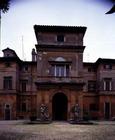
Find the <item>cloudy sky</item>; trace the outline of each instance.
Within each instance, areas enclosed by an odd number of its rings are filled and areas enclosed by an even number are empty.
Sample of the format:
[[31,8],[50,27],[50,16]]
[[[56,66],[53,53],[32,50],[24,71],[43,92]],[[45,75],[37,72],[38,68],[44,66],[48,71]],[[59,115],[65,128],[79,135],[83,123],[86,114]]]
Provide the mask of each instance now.
[[84,39],[84,44],[86,48],[84,52],[84,61],[93,62],[95,62],[99,57],[104,58],[111,58],[115,59],[115,14],[108,15],[104,14],[112,7],[112,2],[109,2],[109,0],[12,0],[8,13],[4,14],[2,14],[2,40],[1,45],[2,43],[1,49],[5,49],[7,47],[14,49],[20,58],[26,60],[31,60],[31,52],[32,48],[35,48],[36,40],[33,28],[33,25],[37,24],[40,25],[59,25],[80,26],[86,26],[87,30]]

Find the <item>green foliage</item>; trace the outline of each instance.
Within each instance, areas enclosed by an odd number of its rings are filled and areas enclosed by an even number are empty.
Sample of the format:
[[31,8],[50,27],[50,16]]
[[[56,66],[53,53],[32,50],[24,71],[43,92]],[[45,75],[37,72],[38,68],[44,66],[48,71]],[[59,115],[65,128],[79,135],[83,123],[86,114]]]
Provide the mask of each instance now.
[[0,11],[2,11],[4,13],[8,11],[9,10],[10,0],[0,0]]

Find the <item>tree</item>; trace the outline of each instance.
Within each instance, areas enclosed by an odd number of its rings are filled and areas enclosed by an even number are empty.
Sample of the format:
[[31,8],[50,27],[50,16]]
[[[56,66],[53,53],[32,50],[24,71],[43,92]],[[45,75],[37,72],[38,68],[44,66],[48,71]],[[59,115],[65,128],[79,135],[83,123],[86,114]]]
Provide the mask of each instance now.
[[6,13],[9,9],[10,4],[10,0],[0,0],[0,52],[1,50],[1,13]]
[[0,0],[0,12],[3,12],[4,13],[8,11],[9,10],[10,0]]
[[113,5],[113,7],[105,14],[111,14],[115,13],[115,5]]

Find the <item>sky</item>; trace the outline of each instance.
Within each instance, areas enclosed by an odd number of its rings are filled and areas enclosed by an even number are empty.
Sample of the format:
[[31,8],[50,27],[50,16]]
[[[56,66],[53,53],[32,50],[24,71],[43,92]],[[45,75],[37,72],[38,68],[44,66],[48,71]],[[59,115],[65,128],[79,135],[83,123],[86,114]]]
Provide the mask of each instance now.
[[[104,14],[112,7],[113,3],[108,0],[12,0],[11,3],[10,8],[8,12],[2,15],[1,47],[0,49],[2,50],[8,47],[15,50],[15,51],[20,58],[20,59],[30,61],[31,59],[31,52],[32,48],[35,48],[35,44],[37,44],[35,35],[33,27],[35,24],[40,25],[49,25],[82,26],[86,26],[87,28],[86,35],[85,33],[84,40],[84,46],[86,46],[83,58],[84,62],[94,62],[99,58],[110,58],[115,59],[115,14],[108,14],[110,15]],[[0,56],[2,56],[2,53],[0,53]]]

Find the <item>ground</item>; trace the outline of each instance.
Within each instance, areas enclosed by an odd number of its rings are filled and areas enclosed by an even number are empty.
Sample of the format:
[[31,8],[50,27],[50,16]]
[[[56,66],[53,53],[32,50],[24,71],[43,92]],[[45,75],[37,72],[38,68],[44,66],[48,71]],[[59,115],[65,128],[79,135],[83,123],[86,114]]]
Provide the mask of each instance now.
[[115,122],[101,121],[95,122],[95,124],[91,125],[73,125],[66,122],[54,122],[50,124],[33,124],[35,125],[26,124],[25,121],[0,121],[0,140],[115,140]]

